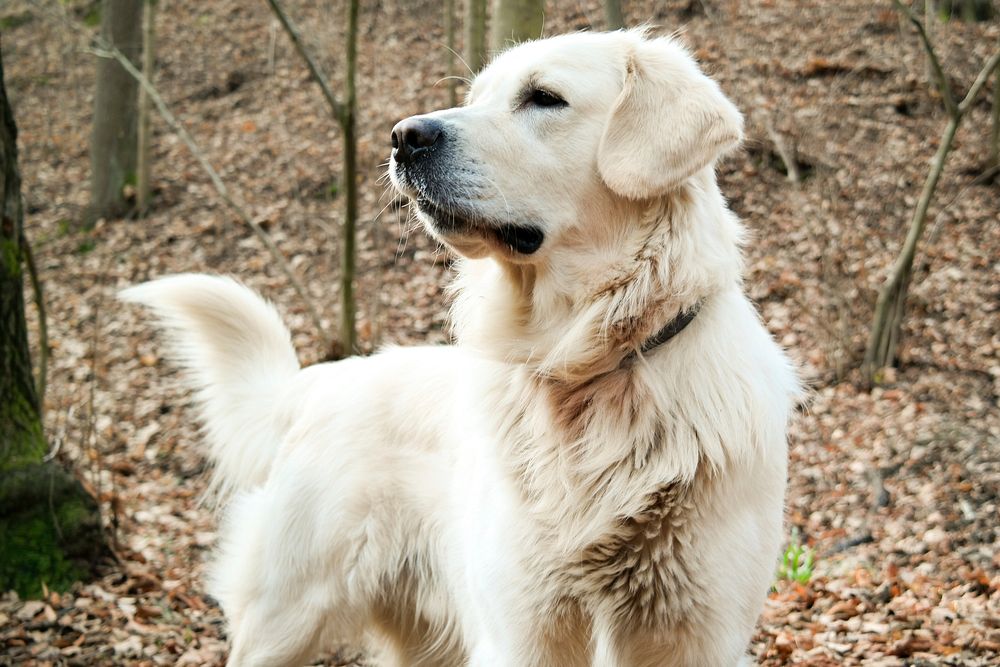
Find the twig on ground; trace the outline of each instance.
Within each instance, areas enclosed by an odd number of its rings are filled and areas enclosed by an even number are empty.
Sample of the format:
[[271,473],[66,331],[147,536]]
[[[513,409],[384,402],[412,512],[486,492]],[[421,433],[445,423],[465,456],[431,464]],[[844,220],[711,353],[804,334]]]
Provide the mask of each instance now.
[[778,155],[782,160],[786,167],[787,179],[792,183],[797,184],[801,182],[801,175],[794,149],[788,146],[781,135],[774,127],[771,116],[768,114],[765,118],[765,127]]

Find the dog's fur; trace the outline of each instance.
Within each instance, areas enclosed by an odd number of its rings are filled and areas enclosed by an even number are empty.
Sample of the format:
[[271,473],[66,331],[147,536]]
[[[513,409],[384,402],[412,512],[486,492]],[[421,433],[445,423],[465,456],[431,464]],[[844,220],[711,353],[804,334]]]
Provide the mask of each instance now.
[[[299,369],[287,332],[272,307],[233,280],[189,274],[130,288],[125,298],[151,306],[172,334],[169,341],[197,389],[218,488],[229,498],[211,588],[227,615],[233,642],[230,665],[269,667],[301,664],[329,639],[378,643],[390,664],[495,667],[735,665],[742,659],[773,572],[781,533],[786,470],[785,428],[798,385],[793,370],[741,290],[740,223],[727,208],[714,179],[714,161],[741,140],[741,115],[675,40],[628,32],[563,36],[520,45],[501,55],[475,81],[465,106],[419,117],[441,129],[439,140],[405,165],[394,159],[390,174],[430,232],[462,256],[455,285],[455,346],[387,349],[373,356]],[[644,354],[641,345],[681,312],[700,305],[700,313],[678,336]],[[536,104],[539,89],[566,104]],[[517,245],[521,232],[542,243],[538,248]]]

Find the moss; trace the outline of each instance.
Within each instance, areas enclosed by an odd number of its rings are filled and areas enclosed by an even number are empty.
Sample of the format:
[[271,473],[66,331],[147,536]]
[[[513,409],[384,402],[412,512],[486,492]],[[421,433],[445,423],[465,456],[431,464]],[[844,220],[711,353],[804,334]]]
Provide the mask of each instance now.
[[41,597],[43,583],[51,590],[67,590],[72,583],[85,577],[87,572],[66,557],[59,544],[59,536],[50,517],[37,512],[32,515],[0,519],[0,585],[4,590],[15,589],[22,598]]
[[42,594],[43,584],[50,590],[65,591],[76,581],[87,578],[96,566],[108,552],[104,544],[96,504],[73,477],[61,469],[50,465],[35,465],[3,474],[0,481],[0,590],[14,589],[24,598],[36,597]]
[[11,277],[16,277],[20,275],[21,271],[20,267],[21,255],[21,251],[19,245],[12,239],[4,238],[0,238],[0,267],[4,267]]
[[0,394],[7,397],[6,405],[0,406],[0,455],[0,473],[15,469],[41,461],[48,449],[37,413],[24,394],[16,391],[4,391],[0,387]]

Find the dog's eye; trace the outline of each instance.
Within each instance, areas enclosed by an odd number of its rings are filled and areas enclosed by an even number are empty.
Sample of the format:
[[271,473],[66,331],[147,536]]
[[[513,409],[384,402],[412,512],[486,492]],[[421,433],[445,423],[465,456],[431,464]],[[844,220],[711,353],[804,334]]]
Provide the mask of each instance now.
[[568,106],[567,102],[563,99],[555,94],[545,90],[539,89],[532,89],[528,94],[525,102],[528,105],[545,108],[560,107]]

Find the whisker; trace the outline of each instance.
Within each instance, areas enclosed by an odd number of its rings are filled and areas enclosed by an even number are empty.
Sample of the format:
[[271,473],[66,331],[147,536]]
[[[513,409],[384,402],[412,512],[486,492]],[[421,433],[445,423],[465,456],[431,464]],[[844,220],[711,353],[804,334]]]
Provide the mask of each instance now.
[[[400,230],[399,240],[397,246],[396,261],[402,256],[406,249],[409,236],[411,229],[411,220],[416,223],[416,215],[410,201],[405,206],[407,211],[406,218],[403,223],[399,223],[397,216],[397,224]],[[396,213],[401,212],[402,208]]]
[[435,82],[435,86],[440,83],[449,80],[456,80],[464,83],[468,85],[472,84],[471,80],[467,78],[455,75],[451,75],[442,77]]
[[[472,69],[464,58],[457,52],[446,44],[440,43],[442,42],[437,42],[437,45],[444,48],[452,53],[465,67],[473,77],[476,75],[476,72]],[[471,84],[471,80],[469,83]]]
[[508,201],[505,195],[502,190],[497,183],[488,177],[484,177],[484,179],[493,186],[504,201],[504,206],[507,212],[508,222],[514,223],[513,217],[511,209]]
[[[377,221],[380,217],[394,202],[394,198],[391,198],[374,217],[373,222]],[[387,194],[391,187],[392,186],[387,186],[384,190],[382,195],[380,196],[379,201]]]

